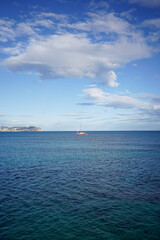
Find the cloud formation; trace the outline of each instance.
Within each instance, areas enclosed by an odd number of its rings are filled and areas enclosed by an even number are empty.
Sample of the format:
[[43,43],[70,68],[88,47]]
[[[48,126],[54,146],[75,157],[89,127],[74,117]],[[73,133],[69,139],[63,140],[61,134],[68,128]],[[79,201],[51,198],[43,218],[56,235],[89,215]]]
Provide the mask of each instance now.
[[104,1],[98,1],[98,2],[94,0],[91,0],[88,8],[93,9],[91,10],[104,9],[102,10],[107,9],[109,8],[109,6],[108,2]]
[[[3,61],[3,66],[9,70],[18,72],[27,70],[36,74],[42,79],[73,78],[87,78],[107,85],[112,87],[116,87],[119,85],[115,71],[129,62],[144,58],[149,58],[152,54],[152,48],[147,43],[141,32],[136,30],[132,25],[122,18],[115,15],[115,13],[102,14],[98,13],[89,13],[86,19],[82,22],[77,21],[71,22],[64,15],[61,20],[58,14],[51,13],[41,13],[39,17],[33,21],[22,22],[17,24],[15,28],[15,32],[16,36],[12,35],[13,39],[21,34],[29,37],[25,45],[20,42],[14,47],[3,49],[3,52],[14,55],[16,56],[10,56]],[[42,27],[49,29],[50,32],[45,37],[39,34],[43,29]],[[11,28],[13,29],[12,22],[8,22]],[[104,33],[106,37],[104,41]]]
[[13,26],[15,22],[14,20],[2,19],[0,19],[0,41],[3,42],[7,42],[8,40],[9,39],[14,40],[16,36],[16,33],[14,31]]
[[126,95],[128,96],[114,94],[110,94],[103,91],[99,88],[87,88],[89,89],[84,89],[83,92],[82,96],[90,100],[92,100],[92,102],[86,103],[82,103],[82,105],[89,105],[104,106],[108,108],[119,109],[128,109],[138,111],[139,113],[143,113],[143,117],[145,114],[151,118],[156,118],[157,121],[159,121],[160,113],[160,98],[159,96],[142,94],[138,97],[137,98],[130,96]]
[[149,7],[154,8],[160,7],[160,1],[158,0],[129,0],[127,1],[131,4],[136,4],[140,5],[144,7],[148,7],[149,9]]
[[153,18],[155,19],[150,19],[144,20],[143,25],[144,26],[155,28],[160,29],[160,18]]

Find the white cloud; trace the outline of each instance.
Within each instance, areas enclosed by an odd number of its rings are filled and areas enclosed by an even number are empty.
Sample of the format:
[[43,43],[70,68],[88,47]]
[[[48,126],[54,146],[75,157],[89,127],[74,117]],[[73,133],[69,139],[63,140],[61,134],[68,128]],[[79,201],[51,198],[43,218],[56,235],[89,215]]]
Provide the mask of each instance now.
[[2,52],[6,54],[13,55],[17,55],[22,53],[23,51],[23,47],[24,47],[22,43],[17,43],[19,44],[15,44],[17,45],[13,47],[2,48],[0,49],[1,51]]
[[136,11],[136,9],[134,8],[130,9],[127,11],[125,11],[121,13],[120,12],[120,16],[125,18],[129,20],[132,20],[133,18],[132,13]]
[[110,86],[113,87],[117,87],[119,85],[116,81],[117,77],[116,73],[113,71],[109,71],[107,74],[107,79],[109,83]]
[[52,27],[54,24],[54,22],[48,19],[43,19],[41,20],[37,20],[33,23],[30,23],[31,26],[40,26],[48,28]]
[[160,29],[160,18],[153,18],[155,19],[150,19],[144,20],[142,24],[143,26],[147,26],[155,28]]
[[87,88],[89,89],[84,89],[83,92],[84,93],[80,96],[82,96],[93,99],[100,100],[105,100],[106,98],[107,93],[103,92],[100,88]]
[[9,39],[14,40],[16,36],[15,32],[13,28],[14,22],[13,20],[0,19],[0,41],[3,42],[7,42]]
[[[123,96],[115,94],[110,94],[102,91],[101,89],[97,88],[87,88],[89,89],[84,89],[83,92],[82,96],[91,100],[95,101],[90,104],[86,103],[82,103],[82,105],[90,105],[103,106],[115,109],[132,109],[138,111],[144,115],[146,115],[145,114],[151,118],[155,117],[159,122],[160,112],[160,97],[150,94],[143,94],[139,96],[141,99],[130,96]],[[145,99],[147,101],[142,101],[143,98],[143,100]]]
[[10,57],[3,62],[3,66],[13,71],[32,70],[38,72],[39,76],[43,79],[50,78],[66,78],[64,77],[78,78],[87,77],[94,80],[100,81],[112,87],[118,86],[117,80],[117,76],[113,70],[133,60],[142,58],[149,57],[151,53],[151,49],[146,45],[144,44],[143,39],[129,41],[125,38],[123,38],[117,42],[113,43],[101,43],[95,44],[91,42],[91,40],[83,35],[75,34],[66,34],[62,35],[53,35],[49,37],[44,40],[32,40],[22,54],[12,57]]
[[78,22],[66,25],[67,27],[79,30],[87,31],[96,33],[106,33],[104,34],[114,33],[120,35],[131,36],[133,33],[134,35],[133,26],[123,19],[124,18],[117,17],[115,13],[102,14],[98,13],[88,13],[88,18],[84,21],[82,22]]
[[151,33],[150,34],[148,37],[148,40],[154,43],[155,42],[157,42],[160,38],[160,31],[155,32]]
[[155,18],[153,19],[147,19],[142,22],[142,27],[149,28],[149,33],[147,39],[152,42],[153,42],[153,43],[158,41],[160,38],[160,18]]
[[27,23],[19,23],[18,25],[17,23],[16,31],[17,35],[25,35],[34,36],[35,35],[36,36],[37,35],[34,29]]
[[63,20],[67,20],[67,16],[63,14],[56,14],[52,12],[42,12],[38,14],[38,16],[44,18],[42,17],[49,18],[50,18],[62,21]]
[[18,37],[24,36],[28,37],[32,36],[33,37],[40,37],[43,31],[43,28],[46,28],[51,29],[57,26],[54,25],[58,23],[63,23],[66,21],[67,17],[64,15],[60,14],[48,13],[43,12],[38,14],[36,13],[33,14],[33,17],[29,18],[27,18],[27,20],[20,22],[14,21],[16,20],[0,19],[0,41],[2,42],[6,42],[9,40],[14,40]]
[[[108,93],[103,92],[101,89],[97,88],[91,88],[87,89],[84,89],[83,92],[84,93],[83,96],[97,101],[95,104],[100,106],[104,106],[116,108],[125,108],[123,109],[129,108],[133,108],[139,104],[140,104],[140,101],[131,97],[127,96],[115,95],[117,94],[112,95]],[[106,96],[107,95],[109,96]]]
[[150,101],[154,103],[155,104],[156,104],[160,105],[160,96],[156,96],[155,94],[149,94],[143,93],[139,95],[139,98],[144,99],[150,99]]
[[108,2],[104,1],[100,0],[102,1],[97,1],[91,0],[89,6],[90,9],[94,10],[99,9],[97,10],[101,9],[105,10],[103,9],[108,9],[109,7],[109,6]]
[[[12,71],[27,71],[35,73],[41,78],[44,79],[69,78],[81,78],[86,77],[97,83],[99,82],[112,87],[118,87],[117,77],[115,70],[134,60],[150,57],[152,53],[152,48],[147,45],[142,34],[138,31],[130,24],[122,18],[118,17],[113,13],[105,14],[89,14],[87,18],[82,22],[69,23],[62,18],[62,22],[55,13],[41,13],[40,17],[32,22],[30,19],[30,21],[18,23],[15,27],[17,37],[18,36],[24,35],[29,37],[26,47],[20,43],[14,47],[4,49],[3,52],[14,54],[3,61],[3,66]],[[41,36],[42,26],[47,28],[52,26],[54,29],[54,35],[53,33],[47,36]],[[45,15],[49,17],[57,18],[59,22],[56,24],[48,18],[44,19]],[[100,36],[104,34],[106,35],[105,40]],[[91,34],[95,35],[92,37],[89,35]],[[108,38],[108,34],[111,36]]]
[[127,1],[131,4],[137,4],[145,7],[149,7],[153,8],[160,7],[160,1],[158,0],[129,0]]

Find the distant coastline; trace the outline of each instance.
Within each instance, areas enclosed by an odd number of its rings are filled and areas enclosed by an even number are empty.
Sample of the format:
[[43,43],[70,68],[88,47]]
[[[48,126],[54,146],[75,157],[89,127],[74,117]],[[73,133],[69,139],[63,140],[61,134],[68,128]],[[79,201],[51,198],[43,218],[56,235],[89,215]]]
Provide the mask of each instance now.
[[0,132],[29,132],[42,131],[41,128],[33,126],[25,127],[26,126],[22,127],[13,127],[1,126],[0,128]]

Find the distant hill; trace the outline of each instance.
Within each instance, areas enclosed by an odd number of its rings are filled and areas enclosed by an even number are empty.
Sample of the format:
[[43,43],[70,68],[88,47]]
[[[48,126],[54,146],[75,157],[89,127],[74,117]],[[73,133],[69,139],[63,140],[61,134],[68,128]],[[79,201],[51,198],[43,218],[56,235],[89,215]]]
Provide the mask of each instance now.
[[33,131],[31,132],[36,131],[41,131],[41,128],[32,126],[26,127],[11,127],[1,126],[0,128],[0,132],[28,132]]

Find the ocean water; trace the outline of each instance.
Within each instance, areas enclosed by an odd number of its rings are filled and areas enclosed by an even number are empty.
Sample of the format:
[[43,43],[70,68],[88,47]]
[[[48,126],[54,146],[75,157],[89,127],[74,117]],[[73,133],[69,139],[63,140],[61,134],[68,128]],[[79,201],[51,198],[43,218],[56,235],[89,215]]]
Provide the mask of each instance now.
[[160,132],[90,132],[85,136],[77,136],[75,132],[38,132],[0,133],[0,240],[133,240],[160,240]]

